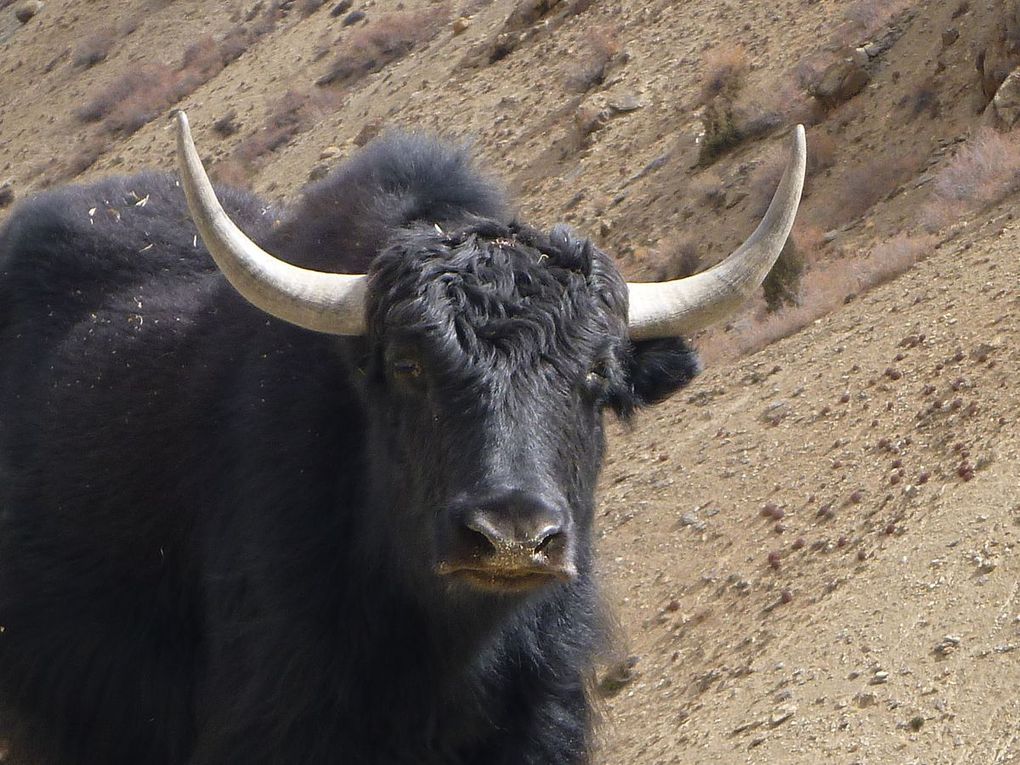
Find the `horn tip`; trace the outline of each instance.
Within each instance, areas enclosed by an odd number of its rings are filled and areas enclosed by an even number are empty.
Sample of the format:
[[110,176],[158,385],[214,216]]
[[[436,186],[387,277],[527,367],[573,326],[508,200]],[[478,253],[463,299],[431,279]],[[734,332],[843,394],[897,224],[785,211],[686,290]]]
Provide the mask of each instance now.
[[189,121],[186,112],[183,110],[178,110],[175,115],[175,120],[177,127],[179,133],[189,133],[190,131]]

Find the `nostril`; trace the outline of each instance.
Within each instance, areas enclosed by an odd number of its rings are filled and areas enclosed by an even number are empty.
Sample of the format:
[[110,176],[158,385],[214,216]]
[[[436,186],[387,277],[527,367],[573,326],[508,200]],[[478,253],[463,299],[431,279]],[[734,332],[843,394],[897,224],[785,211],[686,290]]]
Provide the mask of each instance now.
[[563,551],[566,544],[566,537],[565,533],[559,530],[554,530],[547,533],[535,547],[533,551],[537,554],[543,554],[548,557],[552,557]]
[[475,555],[489,554],[497,549],[497,543],[502,537],[486,523],[466,522],[459,527],[458,532],[465,549]]

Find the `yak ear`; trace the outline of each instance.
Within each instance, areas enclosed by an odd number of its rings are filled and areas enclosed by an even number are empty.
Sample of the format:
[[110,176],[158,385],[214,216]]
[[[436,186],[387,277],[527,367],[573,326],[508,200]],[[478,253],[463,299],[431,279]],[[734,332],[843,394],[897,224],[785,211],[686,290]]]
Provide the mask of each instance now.
[[629,379],[635,407],[650,405],[661,402],[686,385],[701,371],[701,364],[697,354],[683,338],[664,338],[633,342],[629,362]]

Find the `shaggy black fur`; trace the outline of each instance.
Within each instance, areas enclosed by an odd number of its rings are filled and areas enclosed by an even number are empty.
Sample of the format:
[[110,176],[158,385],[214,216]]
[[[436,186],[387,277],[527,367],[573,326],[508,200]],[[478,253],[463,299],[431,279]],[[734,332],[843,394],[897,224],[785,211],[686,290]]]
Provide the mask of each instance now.
[[[250,195],[219,189],[228,211],[248,234],[287,260],[337,271],[371,270],[367,337],[337,338],[307,332],[263,315],[239,298],[216,271],[188,219],[184,198],[172,175],[144,174],[49,192],[21,205],[0,232],[0,626],[0,733],[10,739],[9,762],[50,764],[291,763],[550,765],[587,762],[592,722],[585,687],[603,633],[591,570],[593,495],[603,449],[602,409],[623,414],[673,393],[697,372],[696,358],[681,340],[632,345],[626,338],[626,288],[607,256],[560,227],[545,235],[511,221],[496,186],[472,169],[465,152],[418,137],[392,136],[374,145],[308,194],[282,221]],[[523,596],[486,594],[433,573],[436,520],[452,499],[495,488],[523,487],[568,507],[577,537],[578,578]],[[400,374],[410,361],[421,374]]]

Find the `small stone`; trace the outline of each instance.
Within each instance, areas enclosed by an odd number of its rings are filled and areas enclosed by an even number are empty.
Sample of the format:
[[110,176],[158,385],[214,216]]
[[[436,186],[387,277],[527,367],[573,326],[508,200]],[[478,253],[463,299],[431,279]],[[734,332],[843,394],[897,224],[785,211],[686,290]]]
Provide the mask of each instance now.
[[454,36],[459,35],[466,31],[471,25],[471,20],[469,17],[461,16],[454,20],[452,24],[452,29]]
[[860,708],[866,708],[875,705],[877,702],[877,697],[874,692],[862,691],[854,696],[854,704]]
[[325,147],[320,153],[319,158],[321,160],[327,160],[332,159],[340,155],[341,151],[340,147],[333,145]]
[[610,109],[616,112],[623,113],[634,111],[643,107],[644,103],[636,96],[632,94],[625,94],[609,101],[608,105]]
[[872,685],[884,684],[888,681],[889,673],[883,670],[879,670],[874,673],[872,679],[868,682]]
[[770,717],[769,722],[770,726],[774,728],[792,718],[796,712],[797,708],[795,705],[790,704],[779,707]]
[[956,651],[961,642],[961,637],[954,635],[947,635],[934,647],[933,651],[937,656],[946,657]]
[[39,0],[24,0],[15,7],[15,16],[20,23],[25,24],[43,9],[44,3]]

